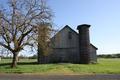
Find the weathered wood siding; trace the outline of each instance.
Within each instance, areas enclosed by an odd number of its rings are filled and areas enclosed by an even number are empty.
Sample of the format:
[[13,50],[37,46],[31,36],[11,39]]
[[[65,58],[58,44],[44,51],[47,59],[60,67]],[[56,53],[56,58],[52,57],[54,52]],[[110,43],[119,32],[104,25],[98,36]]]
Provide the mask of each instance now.
[[97,51],[96,53],[97,50],[94,46],[90,45],[90,61],[94,63],[98,62],[97,61]]
[[63,29],[55,35],[52,39],[53,54],[52,54],[54,57],[55,60],[56,58],[58,62],[69,62],[78,63],[79,61],[79,47],[78,40],[79,42],[78,38],[78,34],[71,29],[72,28],[66,27]]

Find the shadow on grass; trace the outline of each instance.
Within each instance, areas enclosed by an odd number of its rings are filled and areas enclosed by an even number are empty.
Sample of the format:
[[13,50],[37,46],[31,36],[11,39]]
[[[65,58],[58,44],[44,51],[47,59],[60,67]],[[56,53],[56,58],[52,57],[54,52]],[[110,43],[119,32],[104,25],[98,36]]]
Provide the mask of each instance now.
[[[19,62],[16,64],[21,65],[30,65],[39,64],[36,62]],[[0,66],[4,66],[11,65],[11,63],[0,63]]]

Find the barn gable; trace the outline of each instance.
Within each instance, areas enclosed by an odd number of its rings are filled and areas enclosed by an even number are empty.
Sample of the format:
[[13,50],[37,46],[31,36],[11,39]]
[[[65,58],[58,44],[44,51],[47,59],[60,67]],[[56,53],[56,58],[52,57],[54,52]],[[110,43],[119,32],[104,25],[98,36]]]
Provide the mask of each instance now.
[[[57,62],[70,62],[75,63],[76,61],[76,64],[79,60],[79,53],[78,48],[79,50],[78,40],[78,36],[77,32],[76,32],[67,25],[63,28],[63,29],[58,32],[51,40],[53,50],[52,55],[54,56],[54,60]],[[57,59],[56,57],[57,55]]]
[[76,42],[78,42],[78,33],[76,32],[67,25],[62,29],[53,37],[52,36],[51,42],[54,44],[53,48],[67,48],[74,47],[78,44],[73,43]]

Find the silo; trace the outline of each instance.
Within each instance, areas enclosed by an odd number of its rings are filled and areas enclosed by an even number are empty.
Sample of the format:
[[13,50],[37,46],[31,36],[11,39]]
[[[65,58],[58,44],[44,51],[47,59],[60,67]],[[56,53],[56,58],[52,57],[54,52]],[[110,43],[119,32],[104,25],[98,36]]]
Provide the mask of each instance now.
[[80,59],[80,63],[83,64],[89,64],[90,62],[90,44],[89,31],[90,25],[86,24],[81,24],[83,25],[79,25],[77,28],[79,31],[79,49]]

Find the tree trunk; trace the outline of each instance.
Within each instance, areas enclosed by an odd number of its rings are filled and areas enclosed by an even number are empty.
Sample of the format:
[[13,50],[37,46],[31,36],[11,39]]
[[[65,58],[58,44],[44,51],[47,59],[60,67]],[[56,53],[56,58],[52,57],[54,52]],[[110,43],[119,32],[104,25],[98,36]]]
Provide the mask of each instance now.
[[15,68],[17,65],[18,56],[17,55],[19,54],[14,52],[13,54],[12,65],[11,63],[11,68]]
[[38,59],[38,64],[40,64],[44,63],[44,57],[43,50],[39,44],[38,45],[38,56],[37,61]]
[[38,55],[37,60],[37,61],[39,65],[41,61],[40,60],[41,54],[41,50],[38,42],[38,52],[37,57]]

